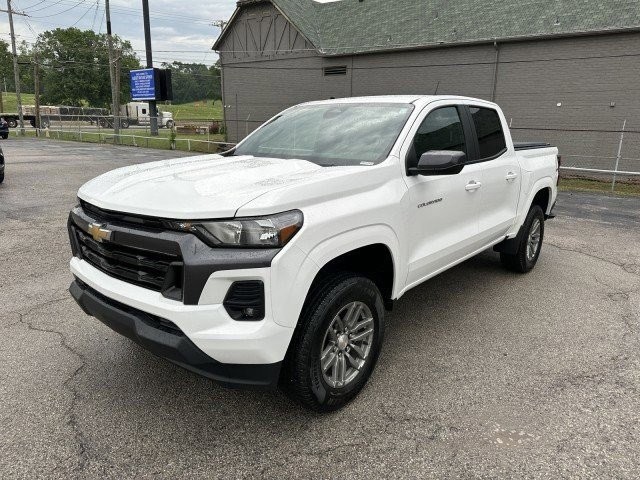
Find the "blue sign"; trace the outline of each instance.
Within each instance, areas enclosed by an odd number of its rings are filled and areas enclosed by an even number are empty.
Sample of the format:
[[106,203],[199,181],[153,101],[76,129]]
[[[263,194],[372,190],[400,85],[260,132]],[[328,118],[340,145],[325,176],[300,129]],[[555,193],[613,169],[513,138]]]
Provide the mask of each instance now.
[[156,100],[156,92],[155,71],[152,67],[148,69],[134,70],[130,71],[131,95],[133,101],[151,101]]

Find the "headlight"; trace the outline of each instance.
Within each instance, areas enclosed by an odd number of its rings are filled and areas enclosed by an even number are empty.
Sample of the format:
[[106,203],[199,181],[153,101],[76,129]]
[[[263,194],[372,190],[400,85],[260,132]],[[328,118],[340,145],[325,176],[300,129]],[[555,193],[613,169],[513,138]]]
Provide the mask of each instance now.
[[299,231],[303,224],[303,214],[299,209],[271,216],[251,218],[238,218],[226,220],[196,222],[172,222],[171,226],[178,230],[187,231],[195,234],[210,246],[219,247],[265,247],[274,248],[283,247]]

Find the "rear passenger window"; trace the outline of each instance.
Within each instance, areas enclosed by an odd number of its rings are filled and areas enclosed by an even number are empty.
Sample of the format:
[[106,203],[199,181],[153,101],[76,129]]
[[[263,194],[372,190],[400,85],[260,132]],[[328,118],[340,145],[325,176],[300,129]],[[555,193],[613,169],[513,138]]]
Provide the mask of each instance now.
[[470,111],[472,116],[478,138],[479,150],[479,157],[483,159],[494,157],[506,151],[506,142],[500,118],[496,111],[488,108],[470,107]]
[[439,150],[460,151],[467,153],[467,151],[462,123],[456,107],[446,107],[435,110],[428,115],[423,122],[417,132],[414,142],[417,160],[425,153],[429,151]]

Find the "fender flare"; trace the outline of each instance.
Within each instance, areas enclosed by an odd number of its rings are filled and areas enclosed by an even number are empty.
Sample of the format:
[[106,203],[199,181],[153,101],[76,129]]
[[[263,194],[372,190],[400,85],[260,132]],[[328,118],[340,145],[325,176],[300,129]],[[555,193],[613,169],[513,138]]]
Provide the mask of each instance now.
[[[373,245],[383,245],[388,248],[392,260],[394,275],[392,293],[392,297],[395,298],[402,282],[406,277],[406,270],[402,270],[401,265],[397,260],[400,254],[400,244],[395,232],[387,225],[378,224],[354,229],[333,236],[323,241],[311,249],[302,263],[286,294],[286,302],[283,302],[285,297],[281,298],[272,298],[272,307],[276,313],[275,317],[280,325],[292,328],[296,326],[304,304],[314,281],[321,270],[331,261],[341,256],[357,249]],[[286,309],[280,306],[286,303]]]
[[536,182],[530,190],[530,192],[526,202],[522,204],[527,207],[520,212],[519,217],[519,226],[523,223],[536,195],[543,189],[548,188],[551,193],[549,199],[550,200],[546,210],[544,211],[545,215],[549,214],[551,210],[553,204],[552,200],[553,200],[552,196],[554,189],[555,184],[553,179],[550,177],[544,177]]
[[516,224],[517,228],[517,232],[515,236],[507,239],[494,246],[494,251],[514,255],[517,251],[518,247],[524,234],[523,228],[524,222],[533,203],[534,198],[540,191],[548,188],[551,193],[547,207],[544,213],[545,216],[549,214],[553,206],[553,199],[551,195],[553,194],[554,182],[551,177],[544,177],[536,182],[530,190],[530,193],[527,201],[522,204],[524,208],[519,212]]

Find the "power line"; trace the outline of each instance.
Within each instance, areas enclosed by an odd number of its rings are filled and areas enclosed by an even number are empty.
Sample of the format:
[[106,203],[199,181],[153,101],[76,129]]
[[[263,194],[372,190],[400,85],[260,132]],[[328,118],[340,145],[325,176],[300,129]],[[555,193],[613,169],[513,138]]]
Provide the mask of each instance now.
[[90,5],[86,10],[82,16],[73,24],[69,27],[71,28],[75,27],[92,9],[94,5]]
[[48,18],[52,17],[57,16],[70,11],[85,3],[88,0],[81,0],[73,6],[69,8],[53,14],[41,16],[36,16],[30,15],[31,18],[39,19],[42,18]]
[[[38,9],[31,11],[31,13],[35,13],[46,9],[59,4],[62,3],[63,0],[59,0],[55,2],[39,9]],[[39,2],[38,4],[34,5],[35,6],[39,5],[45,2]],[[33,6],[25,9],[28,11],[29,9],[34,7]]]
[[25,8],[27,9],[25,10],[28,10],[43,3],[46,3],[44,2],[48,0],[42,0],[40,1],[35,4]]
[[[170,12],[159,12],[150,13],[150,18],[163,18],[164,20],[179,21],[175,19],[184,19],[183,22],[208,24],[210,22],[200,17],[191,16]],[[142,14],[141,10],[134,8],[122,6],[113,6],[111,8],[112,12],[118,12],[130,14],[133,13]],[[69,0],[58,0],[55,2],[45,7],[28,12],[31,13],[36,13],[38,12],[59,4],[66,5],[71,5],[74,3]],[[76,4],[71,8],[75,8]],[[27,9],[30,10],[33,6]],[[58,15],[56,14],[51,16]]]
[[91,30],[95,30],[95,25],[100,5],[100,0],[96,0],[96,6],[93,18]]

